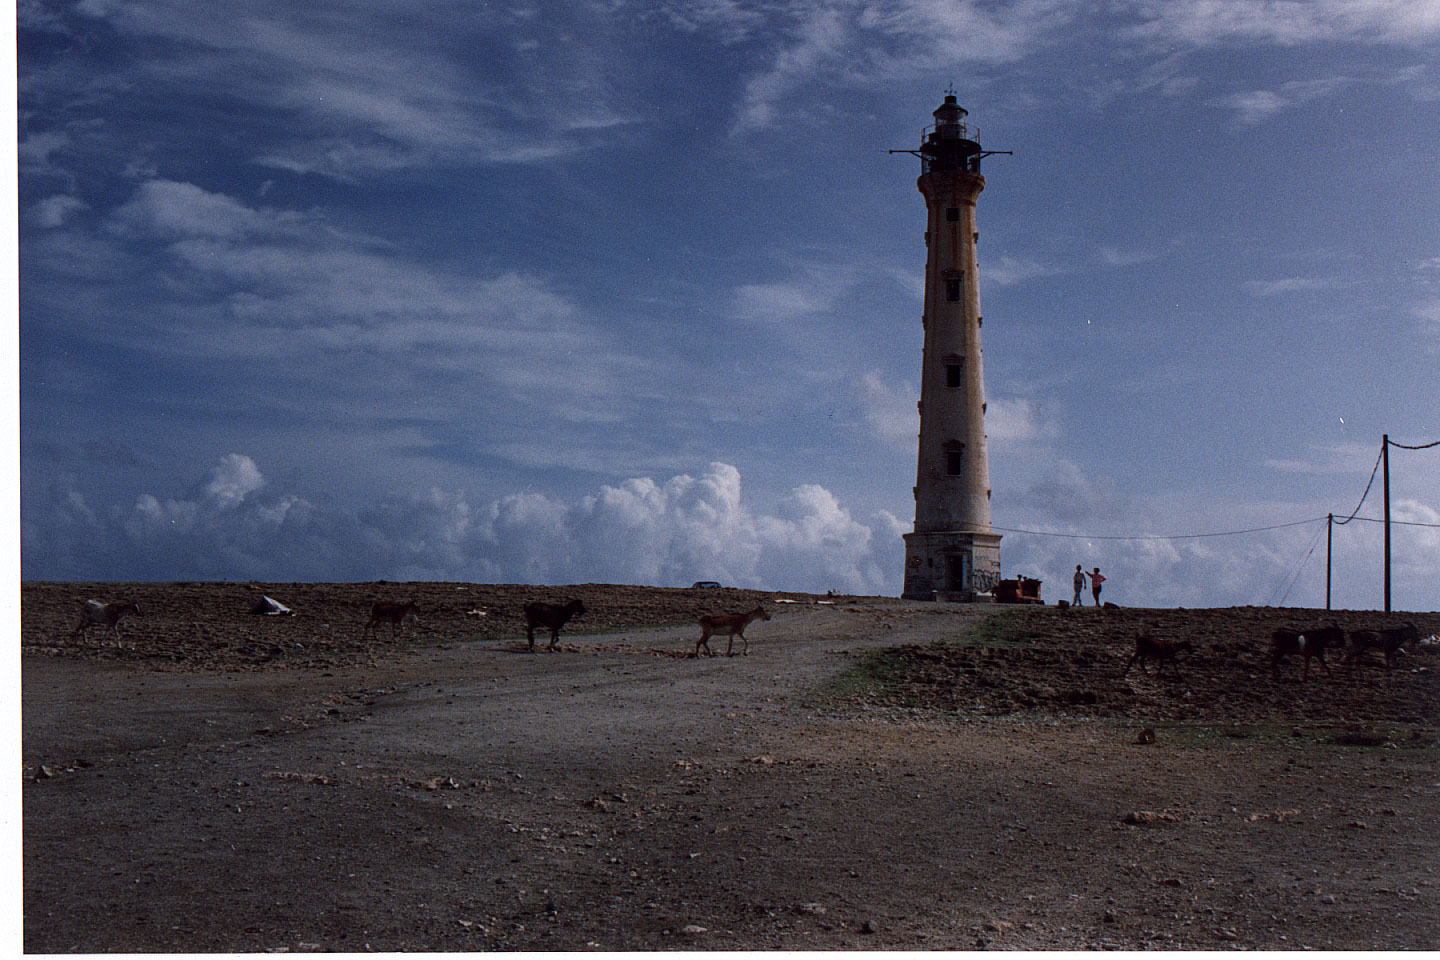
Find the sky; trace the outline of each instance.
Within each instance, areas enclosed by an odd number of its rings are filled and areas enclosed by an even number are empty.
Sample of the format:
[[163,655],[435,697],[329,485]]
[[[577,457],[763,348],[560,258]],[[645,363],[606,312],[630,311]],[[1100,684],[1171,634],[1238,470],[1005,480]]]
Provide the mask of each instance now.
[[[992,509],[1005,574],[1042,577],[1046,599],[1068,598],[1075,563],[1106,572],[1106,599],[1137,606],[1325,605],[1326,514],[1351,515],[1374,470],[1384,435],[1414,447],[1440,438],[1440,0],[666,0],[541,3],[212,0],[18,2],[19,340],[21,572],[25,579],[431,580],[682,585],[701,579],[754,588],[898,595],[913,512],[926,215],[912,151],[951,84],[990,156],[978,209]],[[1390,452],[1394,607],[1435,610],[1440,597],[1440,447]],[[1374,609],[1382,603],[1381,526],[1360,518],[1333,531],[1333,605]],[[1358,516],[1382,516],[1378,475]]]

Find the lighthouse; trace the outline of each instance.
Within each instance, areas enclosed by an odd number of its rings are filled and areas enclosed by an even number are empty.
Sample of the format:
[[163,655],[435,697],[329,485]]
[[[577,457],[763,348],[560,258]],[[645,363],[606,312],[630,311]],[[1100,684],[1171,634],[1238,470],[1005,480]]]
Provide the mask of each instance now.
[[905,598],[972,601],[986,599],[1000,580],[999,535],[992,533],[987,448],[977,256],[976,201],[986,182],[980,172],[982,158],[1001,151],[984,151],[954,94],[947,94],[924,133],[918,150],[894,151],[918,155],[922,167],[917,183],[927,208],[923,351],[914,531],[905,535]]

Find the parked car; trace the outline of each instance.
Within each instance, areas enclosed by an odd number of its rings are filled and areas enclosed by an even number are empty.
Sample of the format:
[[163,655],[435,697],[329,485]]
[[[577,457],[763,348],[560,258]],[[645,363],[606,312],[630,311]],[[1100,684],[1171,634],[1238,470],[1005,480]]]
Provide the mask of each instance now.
[[692,589],[720,589],[722,585],[718,582],[712,581],[697,581],[692,585]]

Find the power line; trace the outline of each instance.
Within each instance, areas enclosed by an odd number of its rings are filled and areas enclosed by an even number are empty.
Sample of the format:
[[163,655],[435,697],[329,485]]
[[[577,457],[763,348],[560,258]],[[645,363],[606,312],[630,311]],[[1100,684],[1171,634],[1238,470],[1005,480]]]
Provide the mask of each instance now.
[[[1440,524],[1412,521],[1390,520],[1391,525],[1403,525],[1434,528],[1440,528]],[[1365,522],[1380,523],[1386,523],[1387,521],[1380,518],[1354,517],[1353,519]]]
[[[1240,535],[1302,525],[1327,520],[1324,516],[1309,519],[1239,530],[1182,535],[1105,535],[1079,534],[1019,529],[992,525],[991,530],[1009,533],[1070,539],[1127,541],[1180,540]],[[1392,524],[1431,528],[1440,528],[1440,523],[1392,520]],[[1384,523],[1384,519],[1354,516],[1348,520],[1376,523]],[[1336,519],[1336,526],[1342,522]]]
[[1414,450],[1428,449],[1433,447],[1440,446],[1440,440],[1438,440],[1427,444],[1417,445],[1406,445],[1398,443],[1394,441],[1388,441],[1390,446],[1403,449]]
[[[1309,548],[1300,560],[1295,569],[1293,574],[1289,579],[1289,584],[1285,588],[1277,603],[1271,603],[1270,606],[1283,606],[1290,593],[1296,585],[1305,565],[1317,546],[1321,535],[1325,531],[1317,531],[1316,537],[1312,540]],[[1280,585],[1284,585],[1283,578]],[[1279,589],[1277,586],[1277,594]]]
[[1074,534],[1016,529],[993,526],[991,529],[1011,533],[1074,539],[1097,540],[1174,540],[1229,536],[1278,529],[1326,520],[1324,516],[1309,519],[1232,531],[1179,535],[1096,535]]
[[1343,520],[1333,521],[1337,525],[1343,525],[1349,523],[1355,518],[1369,493],[1384,454],[1384,445],[1378,455],[1369,480],[1357,506],[1350,516]]

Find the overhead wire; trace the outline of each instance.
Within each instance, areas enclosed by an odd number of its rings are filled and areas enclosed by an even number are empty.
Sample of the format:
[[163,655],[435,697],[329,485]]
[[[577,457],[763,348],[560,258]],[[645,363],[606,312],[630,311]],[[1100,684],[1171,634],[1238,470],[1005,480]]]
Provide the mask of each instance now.
[[1177,540],[1239,535],[1301,525],[1326,520],[1324,516],[1295,521],[1238,530],[1180,535],[1097,535],[1075,534],[1007,528],[993,525],[991,529],[1003,532],[1074,539],[1099,540]]
[[1377,454],[1377,458],[1368,482],[1357,506],[1350,516],[1343,520],[1337,520],[1333,522],[1337,525],[1344,525],[1354,520],[1369,493],[1384,454],[1383,445],[1380,454]]
[[[1322,531],[1317,531],[1308,549],[1300,560],[1289,579],[1289,583],[1280,597],[1278,603],[1272,602],[1269,606],[1283,606],[1286,600],[1295,586],[1306,564],[1318,545]],[[1282,585],[1286,582],[1282,579]],[[1280,591],[1277,586],[1277,593]]]
[[[1383,448],[1378,455],[1366,486],[1354,511],[1343,520],[1334,519],[1332,515],[1236,530],[1176,535],[1103,535],[1031,530],[993,525],[989,529],[1006,533],[1071,539],[1121,541],[1163,541],[1232,536],[1304,525],[1327,519],[1337,525],[1343,525],[1356,521],[1434,528],[1440,528],[1440,524],[1416,521],[1386,520],[1357,516],[1372,488],[1384,454]],[[1419,445],[1406,445],[1388,441],[1389,445],[1409,449],[1425,449],[1440,446],[1440,441]]]

